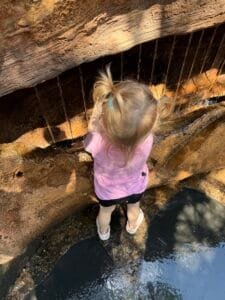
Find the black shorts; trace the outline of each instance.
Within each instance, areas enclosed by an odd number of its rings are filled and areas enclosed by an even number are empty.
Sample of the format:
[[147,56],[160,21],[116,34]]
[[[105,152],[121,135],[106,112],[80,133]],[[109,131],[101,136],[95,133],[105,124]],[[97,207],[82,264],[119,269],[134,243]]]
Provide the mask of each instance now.
[[139,193],[141,194],[134,194],[123,198],[108,200],[104,200],[97,198],[101,206],[106,207],[113,206],[111,205],[124,204],[122,203],[129,204],[133,204],[139,202],[141,200],[143,193]]

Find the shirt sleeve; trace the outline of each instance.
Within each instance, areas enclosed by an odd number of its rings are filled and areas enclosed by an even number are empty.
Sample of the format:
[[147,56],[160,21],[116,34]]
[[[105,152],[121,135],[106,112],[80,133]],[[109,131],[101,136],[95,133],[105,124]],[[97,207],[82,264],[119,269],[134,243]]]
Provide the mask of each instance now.
[[146,156],[148,159],[148,157],[150,154],[152,150],[154,140],[154,136],[151,132],[151,134],[149,134],[147,138],[145,140],[143,144],[143,149]]
[[97,154],[100,149],[102,140],[101,135],[97,132],[89,132],[84,140],[84,147],[87,152],[91,153],[94,158],[96,154]]

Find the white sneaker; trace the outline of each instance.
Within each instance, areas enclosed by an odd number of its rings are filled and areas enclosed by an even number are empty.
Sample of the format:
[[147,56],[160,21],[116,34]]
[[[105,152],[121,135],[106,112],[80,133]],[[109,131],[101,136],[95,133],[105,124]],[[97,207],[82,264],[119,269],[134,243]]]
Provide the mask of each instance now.
[[100,227],[98,222],[98,218],[96,218],[96,220],[97,232],[100,239],[104,241],[109,239],[110,237],[110,227],[109,225],[108,229],[106,233],[101,233],[100,231]]
[[133,228],[131,228],[130,229],[129,224],[127,221],[126,227],[126,231],[130,234],[135,234],[138,229],[143,221],[144,219],[144,215],[142,210],[140,208],[140,211],[138,217],[136,221],[136,226]]

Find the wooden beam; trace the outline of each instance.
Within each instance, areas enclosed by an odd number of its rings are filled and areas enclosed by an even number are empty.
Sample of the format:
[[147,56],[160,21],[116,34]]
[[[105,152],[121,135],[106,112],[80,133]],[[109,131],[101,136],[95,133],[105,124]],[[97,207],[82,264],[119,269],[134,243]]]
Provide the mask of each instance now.
[[133,0],[129,1],[122,0],[118,1],[72,1],[68,0],[50,1],[43,0],[24,4],[22,0],[20,4],[15,5],[8,1],[4,0],[1,4],[0,27],[0,96],[22,88],[33,86],[41,82],[54,77],[60,73],[84,62],[93,60],[101,56],[121,52],[141,43],[168,35],[185,33],[212,26],[225,21],[225,6],[223,0],[213,0],[191,1],[180,0],[174,1],[168,0],[160,1],[148,0],[138,1]]

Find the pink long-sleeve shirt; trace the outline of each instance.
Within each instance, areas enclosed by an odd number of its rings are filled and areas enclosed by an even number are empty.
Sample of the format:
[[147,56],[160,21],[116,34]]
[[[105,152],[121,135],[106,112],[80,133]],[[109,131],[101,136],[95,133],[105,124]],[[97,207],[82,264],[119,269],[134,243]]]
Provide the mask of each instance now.
[[129,195],[142,193],[146,189],[148,181],[148,168],[146,163],[152,148],[153,142],[153,134],[149,134],[143,142],[138,145],[131,159],[125,164],[125,158],[122,152],[114,146],[109,144],[104,136],[97,132],[89,132],[84,142],[85,150],[90,153],[91,153],[94,159],[94,186],[97,197],[103,200],[108,200],[117,199],[129,196]]

